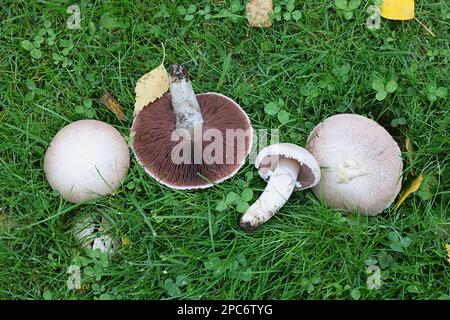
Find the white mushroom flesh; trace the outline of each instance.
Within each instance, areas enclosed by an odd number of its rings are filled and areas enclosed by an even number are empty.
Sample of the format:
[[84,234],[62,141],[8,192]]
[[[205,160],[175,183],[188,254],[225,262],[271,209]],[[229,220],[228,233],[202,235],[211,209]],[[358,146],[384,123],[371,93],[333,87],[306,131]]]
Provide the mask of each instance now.
[[169,75],[170,89],[172,102],[172,106],[176,115],[177,122],[175,127],[178,129],[190,129],[203,124],[203,119],[200,107],[197,100],[196,95],[193,89],[192,84],[189,79],[186,68],[180,65],[172,65]]
[[241,219],[240,226],[246,230],[251,230],[256,228],[271,218],[286,202],[288,200],[297,184],[297,178],[300,169],[300,165],[296,160],[280,157],[278,164],[274,171],[270,174],[270,178],[264,191],[256,202],[250,206]]

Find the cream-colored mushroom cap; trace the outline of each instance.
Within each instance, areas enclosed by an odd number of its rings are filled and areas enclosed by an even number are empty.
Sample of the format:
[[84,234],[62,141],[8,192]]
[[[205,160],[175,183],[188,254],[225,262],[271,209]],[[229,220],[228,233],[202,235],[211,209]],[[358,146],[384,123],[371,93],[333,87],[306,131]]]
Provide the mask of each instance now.
[[324,198],[330,207],[345,209],[349,211],[357,211],[366,215],[376,215],[392,204],[401,188],[402,163],[401,153],[397,144],[391,136],[384,128],[374,121],[365,117],[354,114],[340,114],[328,118],[314,128],[308,139],[307,148],[317,160],[322,170],[322,177],[320,183],[313,190],[316,196],[320,199]]
[[62,198],[73,203],[83,202],[104,195],[110,194],[117,189],[127,172],[130,158],[127,144],[121,134],[112,126],[103,122],[94,120],[81,120],[72,123],[60,130],[52,140],[44,158],[44,169],[46,177],[51,187],[59,192]]
[[262,149],[255,160],[255,166],[258,170],[260,177],[266,181],[268,181],[273,173],[278,164],[280,157],[296,160],[300,164],[300,168],[294,190],[303,190],[314,186],[318,184],[321,178],[320,168],[316,160],[308,150],[291,143],[279,143],[268,146]]

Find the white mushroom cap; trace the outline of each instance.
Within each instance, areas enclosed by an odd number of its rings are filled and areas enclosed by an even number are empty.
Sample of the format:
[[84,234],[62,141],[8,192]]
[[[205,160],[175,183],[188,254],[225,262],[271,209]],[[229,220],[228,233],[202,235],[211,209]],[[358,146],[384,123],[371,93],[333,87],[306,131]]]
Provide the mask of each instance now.
[[261,150],[255,160],[255,166],[258,170],[260,177],[266,181],[268,181],[273,173],[278,164],[279,157],[283,157],[295,160],[300,164],[300,169],[294,190],[301,190],[309,188],[318,184],[321,178],[321,171],[318,163],[311,153],[307,150],[294,144],[288,143],[278,143],[266,147]]
[[358,210],[363,214],[370,215],[375,215],[391,205],[401,188],[402,162],[401,153],[397,144],[388,132],[381,126],[371,119],[355,114],[340,114],[328,118],[314,128],[309,137],[307,148],[317,160],[322,170],[322,178],[320,184],[313,189],[316,196],[320,199],[324,197],[328,205],[332,207],[344,209],[351,211]]
[[44,170],[48,181],[52,188],[58,191],[65,200],[75,203],[83,202],[104,195],[110,194],[117,189],[127,172],[130,158],[127,144],[121,134],[111,125],[95,120],[81,120],[72,123],[60,130],[55,136],[46,152],[44,159]]

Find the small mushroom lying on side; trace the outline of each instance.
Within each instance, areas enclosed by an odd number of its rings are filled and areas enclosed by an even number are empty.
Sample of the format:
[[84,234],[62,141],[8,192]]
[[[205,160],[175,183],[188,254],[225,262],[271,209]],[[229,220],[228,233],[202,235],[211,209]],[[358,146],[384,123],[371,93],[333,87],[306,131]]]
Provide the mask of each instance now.
[[240,220],[240,228],[247,231],[252,231],[268,220],[282,207],[289,198],[294,190],[302,190],[310,188],[318,184],[320,180],[321,176],[319,165],[313,156],[305,149],[296,145],[287,143],[281,143],[268,146],[260,151],[255,161],[255,165],[261,178],[268,182],[264,191],[256,202],[249,207]]
[[401,189],[402,165],[401,151],[397,144],[389,133],[375,121],[356,114],[340,114],[329,117],[315,127],[308,138],[307,148],[316,159],[322,169],[322,178],[320,183],[312,189],[318,199],[324,198],[328,206],[352,212],[356,210],[365,215],[376,215],[392,204]]
[[52,188],[58,191],[63,199],[75,203],[82,202],[112,193],[117,189],[127,173],[130,159],[128,147],[123,137],[115,128],[108,124],[97,120],[81,120],[72,123],[61,129],[55,136],[45,154],[44,161],[44,171],[47,179]]
[[249,118],[242,108],[233,100],[223,95],[216,93],[195,94],[185,66],[179,65],[172,65],[169,70],[170,92],[146,106],[135,118],[131,131],[134,135],[132,148],[139,163],[151,177],[157,180],[162,184],[174,189],[198,189],[210,187],[235,175],[244,163],[246,157],[251,150],[253,133]]

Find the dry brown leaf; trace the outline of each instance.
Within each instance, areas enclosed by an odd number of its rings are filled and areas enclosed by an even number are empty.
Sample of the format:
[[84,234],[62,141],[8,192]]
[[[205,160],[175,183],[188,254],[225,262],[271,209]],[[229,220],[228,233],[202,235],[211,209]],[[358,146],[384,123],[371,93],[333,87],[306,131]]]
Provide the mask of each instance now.
[[272,25],[273,21],[271,17],[273,10],[273,5],[272,0],[250,0],[247,5],[246,10],[246,15],[250,26],[255,27],[261,27],[268,28]]
[[[135,89],[136,98],[134,111],[134,115],[136,115],[146,106],[150,103],[163,96],[169,89],[169,78],[168,73],[164,66],[165,53],[164,52],[162,62],[159,66],[148,73],[144,75],[137,81]],[[164,45],[163,48],[164,51]]]
[[423,179],[423,175],[421,173],[419,176],[412,181],[408,188],[404,191],[402,195],[398,201],[396,205],[396,210],[410,194],[416,192],[419,188],[422,183]]
[[114,113],[119,120],[125,120],[126,118],[122,108],[116,99],[114,99],[110,92],[105,92],[103,96],[100,99],[100,100],[104,106],[105,105],[108,109]]

